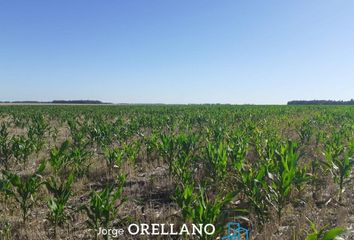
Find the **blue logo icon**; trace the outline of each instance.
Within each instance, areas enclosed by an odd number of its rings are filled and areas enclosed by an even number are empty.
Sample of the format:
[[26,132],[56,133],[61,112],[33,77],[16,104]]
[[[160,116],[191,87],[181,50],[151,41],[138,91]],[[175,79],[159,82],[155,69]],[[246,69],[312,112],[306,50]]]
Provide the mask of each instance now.
[[228,231],[227,233],[228,235],[221,238],[223,240],[249,240],[249,233],[248,229],[241,227],[240,223],[234,222],[229,222],[228,225]]

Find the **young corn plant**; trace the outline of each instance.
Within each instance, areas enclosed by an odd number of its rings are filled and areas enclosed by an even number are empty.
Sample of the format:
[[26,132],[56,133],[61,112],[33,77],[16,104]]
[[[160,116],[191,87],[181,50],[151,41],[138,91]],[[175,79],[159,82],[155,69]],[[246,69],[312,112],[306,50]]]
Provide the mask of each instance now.
[[141,143],[138,141],[128,145],[130,144],[125,144],[124,147],[127,157],[127,160],[133,164],[135,164],[138,157],[140,151]]
[[11,142],[9,139],[9,134],[7,129],[7,125],[3,123],[0,128],[0,164],[4,166],[6,170],[8,169],[10,160],[12,155],[12,149]]
[[18,160],[16,161],[22,162],[23,166],[22,164],[23,170],[26,166],[30,155],[35,149],[35,147],[31,139],[26,138],[23,136],[17,136],[19,137],[14,137],[12,140],[12,148],[13,156]]
[[[191,184],[187,184],[184,186],[177,186],[174,199],[181,210],[183,219],[188,223],[201,224],[212,223],[216,228],[214,236],[218,234],[222,231],[225,220],[225,216],[222,211],[225,206],[233,199],[236,194],[235,193],[219,194],[211,198],[207,193],[207,188],[203,186],[199,186],[196,188]],[[198,236],[199,239],[213,239],[213,236],[200,235],[202,236]]]
[[170,168],[170,172],[178,184],[182,186],[186,186],[193,183],[193,177],[192,170],[194,162],[194,156],[186,149],[182,150],[180,150],[177,156],[171,161],[169,166]]
[[[221,190],[210,189],[211,185],[202,179],[194,179],[195,176],[194,171],[194,165],[195,157],[192,153],[191,149],[193,149],[192,145],[184,145],[178,144],[180,151],[172,163],[171,169],[177,184],[174,196],[175,201],[181,210],[182,218],[189,223],[211,223],[216,226],[216,230],[215,234],[217,234],[221,231],[225,219],[222,210],[233,198],[236,194],[234,192],[223,194]],[[199,236],[199,239],[210,239],[211,236]],[[195,183],[203,181],[202,185]]]
[[42,162],[34,173],[28,176],[21,176],[16,174],[9,171],[3,171],[3,175],[4,175],[11,185],[11,188],[6,189],[6,193],[10,196],[14,198],[15,200],[20,206],[22,212],[22,216],[23,224],[25,225],[30,210],[36,202],[37,198],[36,199],[36,194],[40,186],[43,184],[41,175],[45,168],[45,164],[46,163]]
[[168,163],[172,162],[175,156],[176,142],[174,137],[166,134],[160,134],[160,142],[158,148],[163,158],[167,160],[165,161]]
[[105,151],[105,155],[106,163],[108,171],[109,176],[112,176],[112,173],[114,168],[118,169],[118,171],[120,171],[123,164],[123,161],[125,156],[125,152],[124,150],[117,147],[113,147],[115,148],[109,148]]
[[206,156],[207,164],[207,169],[210,173],[210,177],[216,179],[221,180],[225,179],[227,170],[228,160],[228,150],[227,145],[221,142],[219,144],[215,145],[209,142],[207,148]]
[[44,136],[46,132],[49,128],[49,124],[46,121],[43,115],[36,115],[32,117],[32,124],[29,126],[27,136],[28,134],[28,138],[32,141],[35,148],[36,152],[39,152],[43,147],[45,142],[44,140]]
[[21,117],[21,115],[13,113],[12,115],[11,113],[11,118],[13,123],[16,127],[23,128],[24,128],[24,127],[26,124],[26,119]]
[[236,183],[235,187],[242,192],[243,195],[247,197],[247,201],[253,209],[260,223],[264,223],[267,219],[269,205],[267,199],[268,194],[266,190],[268,185],[265,179],[267,175],[267,167],[264,163],[260,163],[254,166],[247,166],[246,164],[238,163],[234,165],[236,179]]
[[[92,191],[90,195],[90,200],[88,204],[81,207],[81,210],[85,211],[87,215],[88,219],[86,222],[89,227],[95,232],[94,238],[98,240],[98,235],[99,227],[109,229],[113,220],[117,217],[118,210],[123,204],[126,200],[122,196],[123,188],[126,180],[126,176],[122,175],[117,177],[117,182],[116,186],[112,184],[108,185],[101,191]],[[105,239],[108,239],[108,235],[105,235]]]
[[277,211],[279,222],[281,219],[282,211],[289,199],[290,194],[294,183],[296,178],[297,165],[299,156],[296,152],[297,147],[297,143],[291,141],[285,142],[287,143],[282,143],[279,151],[275,151],[275,157],[272,161],[271,165],[268,169],[268,177],[270,181],[269,190],[269,200],[272,205]]
[[314,139],[316,139],[315,144],[316,142],[316,147],[320,147],[318,146],[324,141],[325,137],[325,132],[322,130],[320,128],[316,134],[316,138]]
[[298,135],[299,135],[301,144],[307,144],[310,140],[313,134],[312,120],[307,120],[303,122],[300,127],[297,131]]
[[274,157],[276,153],[276,149],[278,149],[280,140],[277,136],[269,136],[264,134],[266,133],[256,131],[255,140],[255,146],[258,157],[263,161],[270,161],[275,158]]
[[174,177],[178,183],[184,186],[193,182],[193,178],[191,170],[190,170],[192,162],[192,156],[188,155],[184,155],[186,156],[181,156],[172,161],[170,165],[171,173]]
[[49,213],[47,219],[51,222],[54,227],[54,237],[57,238],[57,227],[65,223],[68,217],[66,211],[66,205],[69,199],[72,194],[72,187],[74,180],[74,175],[70,174],[68,178],[63,181],[53,176],[46,181],[45,184],[48,190],[52,195],[48,202]]
[[2,179],[0,179],[0,193],[1,191],[4,195],[4,199],[0,199],[3,201],[4,205],[4,209],[6,209],[7,208],[8,200],[11,195],[10,192],[12,191],[10,191],[12,186],[11,185],[10,181],[6,177]]
[[89,127],[89,133],[90,137],[93,142],[96,142],[97,146],[103,149],[107,146],[111,144],[113,140],[113,133],[111,125],[107,123],[102,119],[94,120],[91,127],[90,125]]
[[189,220],[193,219],[194,207],[195,196],[194,195],[194,188],[193,184],[187,182],[182,185],[178,185],[175,190],[174,199],[177,204],[181,210],[182,215],[183,219]]
[[145,147],[146,145],[146,157],[149,162],[152,160],[153,153],[158,149],[158,135],[156,133],[152,133],[151,136],[145,136],[144,141]]
[[177,183],[183,186],[187,184],[193,183],[193,168],[195,164],[195,160],[196,156],[193,153],[195,148],[196,140],[194,137],[188,137],[184,134],[180,134],[172,141],[175,143],[171,144],[174,146],[171,155],[171,159],[169,163],[170,172],[175,179]]
[[57,175],[65,168],[69,161],[69,150],[70,144],[68,140],[67,140],[63,142],[59,148],[58,147],[54,147],[50,152],[50,156],[49,161],[48,161],[53,170],[55,175]]
[[347,147],[344,143],[345,139],[340,133],[334,133],[330,140],[329,139],[325,147],[325,154],[326,160],[325,164],[329,169],[333,177],[334,182],[338,185],[339,189],[338,196],[339,202],[342,202],[342,196],[345,189],[345,185],[353,179],[350,176],[354,163],[353,157],[354,155],[354,139],[350,140]]
[[236,169],[240,169],[244,164],[245,159],[248,151],[248,143],[244,137],[237,135],[235,135],[228,144],[228,153],[230,160],[231,158],[231,163]]
[[[232,186],[234,187],[235,191],[240,191],[245,198],[246,201],[254,212],[259,222],[263,224],[267,221],[268,212],[267,191],[266,191],[268,184],[265,180],[266,178],[268,166],[268,161],[264,160],[258,161],[253,164],[246,159],[248,148],[248,140],[241,131],[234,135],[229,143],[229,148],[228,146],[231,169],[231,173],[230,177]],[[261,145],[261,141],[259,141],[259,154],[263,152]],[[251,133],[251,129],[247,131]]]
[[[193,221],[201,223],[212,223],[216,226],[216,230],[215,234],[219,234],[226,220],[224,215],[222,211],[225,206],[234,198],[236,194],[232,192],[225,194],[218,194],[213,197],[208,196],[207,191],[206,193],[207,188],[200,185],[199,190],[199,195],[196,200],[194,217]],[[205,235],[205,239],[207,238]]]
[[294,184],[300,196],[301,196],[302,193],[307,183],[312,179],[313,175],[309,173],[308,168],[309,167],[305,165],[304,167],[298,167],[297,166],[294,180]]
[[69,121],[68,119],[68,123],[70,130],[72,141],[73,146],[77,147],[82,149],[86,147],[89,143],[87,140],[87,131],[88,133],[87,127],[84,126],[77,121],[75,120],[70,119]]
[[307,236],[306,236],[305,240],[333,240],[341,234],[345,232],[345,229],[338,227],[332,228],[328,228],[328,226],[325,226],[319,229],[318,228],[315,223],[309,220],[310,224],[311,232],[307,232]]
[[70,152],[69,159],[69,165],[71,166],[72,170],[77,177],[82,177],[86,175],[88,171],[91,164],[89,160],[92,154],[87,149],[74,146],[71,150]]

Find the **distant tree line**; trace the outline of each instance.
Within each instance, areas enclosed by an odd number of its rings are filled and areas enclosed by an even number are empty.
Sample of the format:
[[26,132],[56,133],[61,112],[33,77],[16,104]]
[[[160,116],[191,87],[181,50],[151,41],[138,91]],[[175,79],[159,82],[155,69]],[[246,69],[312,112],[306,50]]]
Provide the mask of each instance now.
[[50,103],[57,104],[108,104],[103,102],[102,101],[96,100],[54,100]]
[[0,103],[4,103],[27,104],[109,104],[111,103],[107,103],[97,100],[54,100],[52,101],[0,101]]
[[296,100],[290,101],[286,104],[291,105],[354,105],[354,99],[352,99],[348,101],[343,101],[325,100]]

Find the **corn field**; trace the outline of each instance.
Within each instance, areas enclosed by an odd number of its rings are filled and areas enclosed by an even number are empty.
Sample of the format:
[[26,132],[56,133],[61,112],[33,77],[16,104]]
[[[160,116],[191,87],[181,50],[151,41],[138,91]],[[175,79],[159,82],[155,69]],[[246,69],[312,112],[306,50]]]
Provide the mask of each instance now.
[[[214,236],[156,236],[154,239],[219,239],[226,234],[227,222],[238,222],[250,231],[250,239],[309,239],[333,239],[337,236],[347,239],[354,239],[354,184],[353,175],[354,153],[354,108],[349,106],[244,106],[222,105],[169,105],[43,106],[0,106],[0,239],[109,239],[109,236],[98,236],[99,228],[123,228],[132,223],[214,224],[216,230]],[[125,236],[120,239],[153,239],[146,236]]]

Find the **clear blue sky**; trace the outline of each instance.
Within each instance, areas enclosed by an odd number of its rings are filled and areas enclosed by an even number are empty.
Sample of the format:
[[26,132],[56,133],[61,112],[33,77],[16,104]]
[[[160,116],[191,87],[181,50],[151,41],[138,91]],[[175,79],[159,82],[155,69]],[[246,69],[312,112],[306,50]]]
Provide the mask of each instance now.
[[0,0],[0,100],[98,99],[103,101],[141,103],[260,103],[281,104],[293,99],[338,99],[348,100],[354,96],[354,0],[300,0],[288,1],[186,0],[62,0],[58,1],[44,0]]

